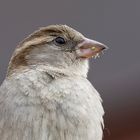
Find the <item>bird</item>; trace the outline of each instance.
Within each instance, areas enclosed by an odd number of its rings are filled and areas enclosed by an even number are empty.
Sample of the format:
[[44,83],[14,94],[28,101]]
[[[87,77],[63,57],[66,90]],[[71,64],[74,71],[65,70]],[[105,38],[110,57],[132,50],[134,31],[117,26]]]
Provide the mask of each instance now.
[[103,121],[104,111],[100,95],[87,78],[89,67],[89,59],[93,57],[94,58],[100,55],[107,47],[107,46],[97,41],[87,38],[82,34],[69,26],[60,24],[52,25],[39,28],[23,40],[19,44],[14,51],[8,66],[7,74],[0,87],[0,140],[102,140],[103,136],[104,120]]

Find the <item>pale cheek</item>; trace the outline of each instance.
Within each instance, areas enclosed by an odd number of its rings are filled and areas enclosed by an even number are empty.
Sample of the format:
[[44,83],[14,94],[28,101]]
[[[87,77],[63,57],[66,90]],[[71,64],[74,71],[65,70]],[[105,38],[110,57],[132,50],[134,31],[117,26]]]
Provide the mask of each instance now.
[[46,64],[58,66],[64,66],[64,67],[70,64],[71,59],[72,61],[73,55],[71,54],[67,54],[64,52],[63,52],[60,50],[53,49],[53,48],[49,46],[45,46],[41,47],[41,46],[37,48],[35,48],[32,50],[30,52],[26,57],[25,55],[25,59],[27,60],[28,65]]

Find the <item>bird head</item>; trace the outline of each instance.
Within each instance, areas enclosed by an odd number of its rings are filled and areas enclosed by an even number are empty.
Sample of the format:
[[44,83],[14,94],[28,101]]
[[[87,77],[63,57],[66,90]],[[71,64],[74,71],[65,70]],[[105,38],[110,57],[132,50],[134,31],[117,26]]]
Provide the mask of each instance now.
[[45,27],[41,28],[30,35],[20,43],[18,47],[16,49],[13,55],[9,65],[8,74],[9,75],[15,72],[15,71],[24,69],[29,68],[33,66],[46,66],[46,69],[50,67],[55,69],[66,70],[70,72],[75,71],[75,73],[77,73],[86,74],[88,70],[88,58],[95,57],[100,53],[107,47],[103,44],[98,42],[87,38],[83,35],[77,31],[65,25],[52,25]]

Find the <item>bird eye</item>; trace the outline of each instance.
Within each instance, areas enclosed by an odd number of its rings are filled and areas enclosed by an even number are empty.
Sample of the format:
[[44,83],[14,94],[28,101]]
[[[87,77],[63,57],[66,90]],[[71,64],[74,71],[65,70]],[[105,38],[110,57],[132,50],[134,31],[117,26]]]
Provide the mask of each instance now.
[[61,37],[57,37],[55,40],[56,43],[62,45],[66,43],[65,39]]

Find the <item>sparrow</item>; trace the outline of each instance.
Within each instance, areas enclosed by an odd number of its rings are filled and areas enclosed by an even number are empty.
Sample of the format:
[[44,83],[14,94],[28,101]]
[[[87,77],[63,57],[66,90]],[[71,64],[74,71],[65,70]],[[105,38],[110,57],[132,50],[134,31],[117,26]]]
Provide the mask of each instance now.
[[99,94],[89,81],[87,77],[89,66],[88,64],[89,58],[99,56],[104,49],[108,48],[103,44],[87,38],[76,30],[66,25],[51,25],[46,27],[43,27],[34,32],[22,41],[15,50],[9,64],[7,74],[5,79],[0,87],[0,140],[102,140],[104,123],[103,120],[104,110],[102,106],[102,100]]

